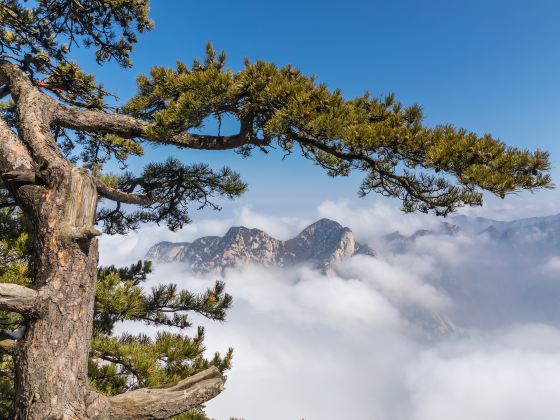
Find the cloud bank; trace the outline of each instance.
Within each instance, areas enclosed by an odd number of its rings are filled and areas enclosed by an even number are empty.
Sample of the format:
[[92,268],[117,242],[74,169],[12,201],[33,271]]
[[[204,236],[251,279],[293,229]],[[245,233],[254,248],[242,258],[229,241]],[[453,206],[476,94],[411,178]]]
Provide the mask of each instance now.
[[[459,420],[555,420],[560,418],[560,335],[554,296],[559,257],[552,257],[538,267],[496,249],[491,251],[468,235],[421,238],[404,253],[395,253],[382,241],[382,236],[396,230],[409,234],[420,228],[433,227],[442,221],[434,218],[404,215],[382,204],[356,210],[345,203],[327,202],[318,207],[317,217],[328,217],[352,228],[359,240],[374,246],[380,257],[355,257],[339,265],[329,278],[305,266],[282,270],[251,267],[227,270],[224,275],[228,292],[234,296],[234,305],[223,325],[196,318],[205,327],[209,352],[235,347],[234,362],[223,393],[207,405],[208,415],[220,420],[236,416],[249,420],[312,419]],[[226,220],[203,220],[173,235],[158,227],[148,227],[131,236],[102,238],[102,263],[122,264],[142,258],[148,247],[159,240],[188,241],[207,234],[221,235],[231,226],[258,227],[283,240],[294,235],[314,219],[268,217],[245,207]],[[202,290],[214,281],[218,275],[195,275],[180,264],[158,265],[147,286],[171,281],[191,290]],[[441,334],[437,323],[452,318],[456,329]],[[143,325],[121,324],[121,331],[154,331]]]

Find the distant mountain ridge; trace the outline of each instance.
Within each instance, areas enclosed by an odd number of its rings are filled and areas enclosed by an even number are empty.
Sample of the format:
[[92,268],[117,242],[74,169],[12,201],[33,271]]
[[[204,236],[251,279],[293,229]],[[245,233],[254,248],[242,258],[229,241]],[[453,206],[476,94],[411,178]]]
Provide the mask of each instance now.
[[440,235],[449,236],[453,236],[461,232],[461,228],[459,226],[446,222],[442,222],[436,229],[421,229],[409,236],[403,235],[398,231],[392,233],[384,236],[384,238],[387,243],[391,244],[395,251],[404,252],[408,246],[412,245],[418,238],[426,236],[436,236]]
[[402,235],[397,231],[385,236],[386,241],[394,246],[396,250],[403,250],[417,239],[424,236],[453,236],[461,233],[483,237],[498,245],[537,252],[555,253],[560,252],[560,214],[548,216],[527,218],[508,221],[501,221],[479,217],[470,217],[462,215],[454,216],[450,218],[451,223],[443,221],[436,229],[422,229],[409,236]]
[[358,254],[374,256],[375,252],[368,247],[357,242],[351,230],[330,219],[322,219],[307,227],[295,237],[286,241],[276,239],[259,229],[250,229],[242,226],[230,228],[223,237],[215,236],[208,236],[199,238],[192,242],[160,242],[149,249],[146,257],[159,262],[186,262],[193,271],[202,272],[222,271],[227,268],[252,263],[270,267],[274,266],[283,267],[301,264],[309,264],[325,272],[329,272],[335,262]]

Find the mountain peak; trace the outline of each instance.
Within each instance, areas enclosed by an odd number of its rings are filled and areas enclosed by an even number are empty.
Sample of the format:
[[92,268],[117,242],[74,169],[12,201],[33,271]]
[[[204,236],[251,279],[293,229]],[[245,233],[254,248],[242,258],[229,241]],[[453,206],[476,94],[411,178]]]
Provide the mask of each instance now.
[[312,228],[343,228],[343,226],[339,223],[331,219],[327,218],[322,218],[308,226],[303,230],[306,230]]
[[370,248],[357,242],[351,230],[330,219],[324,218],[308,226],[294,238],[286,241],[281,241],[272,237],[260,229],[253,229],[242,226],[231,227],[223,237],[202,237],[190,243],[171,243],[167,242],[154,245],[148,252],[147,257],[160,262],[183,261],[188,263],[194,271],[220,271],[226,268],[250,263],[268,266],[289,266],[299,264],[310,264],[324,271],[330,271],[333,263],[357,254],[376,255]]
[[246,233],[247,233],[265,232],[261,230],[256,228],[249,228],[242,226],[232,226],[234,227],[230,227],[224,236],[225,236],[229,234]]

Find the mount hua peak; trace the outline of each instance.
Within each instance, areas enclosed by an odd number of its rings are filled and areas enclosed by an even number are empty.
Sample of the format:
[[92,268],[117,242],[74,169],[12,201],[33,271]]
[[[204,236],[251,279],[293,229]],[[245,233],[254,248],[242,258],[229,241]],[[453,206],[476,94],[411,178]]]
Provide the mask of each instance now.
[[321,219],[307,227],[294,238],[284,241],[276,239],[259,229],[250,229],[242,226],[230,228],[223,237],[215,236],[208,236],[199,238],[192,242],[160,242],[151,247],[148,251],[146,257],[159,262],[183,262],[190,264],[192,271],[205,272],[220,272],[227,268],[249,264],[257,264],[269,267],[275,266],[284,267],[302,264],[309,264],[325,272],[331,272],[333,263],[358,254],[374,256],[375,252],[368,247],[357,242],[351,230],[330,219]]

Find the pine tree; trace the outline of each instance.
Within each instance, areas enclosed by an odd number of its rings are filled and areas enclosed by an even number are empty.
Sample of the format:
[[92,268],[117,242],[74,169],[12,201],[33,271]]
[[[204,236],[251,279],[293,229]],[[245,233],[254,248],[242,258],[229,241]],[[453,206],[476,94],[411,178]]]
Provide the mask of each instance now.
[[[147,292],[142,286],[151,270],[151,262],[141,261],[127,268],[103,267],[98,270],[94,317],[93,338],[88,367],[89,384],[104,395],[113,396],[145,386],[155,387],[178,381],[214,366],[222,373],[229,368],[232,355],[232,348],[223,357],[217,352],[211,360],[204,359],[204,329],[199,327],[196,335],[192,338],[183,334],[159,333],[154,340],[144,335],[134,336],[130,335],[112,336],[115,323],[123,321],[134,321],[157,326],[170,326],[182,331],[192,326],[186,312],[195,312],[211,319],[221,321],[225,320],[225,312],[231,303],[231,297],[224,292],[224,284],[220,281],[202,294],[192,294],[185,290],[178,290],[175,284],[161,285]],[[29,226],[22,214],[12,206],[0,211],[0,283],[28,286],[32,281],[30,269],[31,249],[28,230]],[[11,356],[16,337],[20,332],[23,319],[18,313],[0,311],[0,418],[9,418],[13,408],[14,386],[13,364]],[[175,418],[179,420],[205,420],[206,416],[199,408]],[[0,189],[0,196],[6,199],[6,191]]]
[[[134,293],[147,269],[143,264],[124,271],[105,269],[97,282],[98,234],[124,233],[147,222],[165,223],[174,231],[190,221],[188,210],[190,206],[217,208],[215,197],[236,198],[247,186],[230,168],[215,170],[204,164],[186,164],[176,159],[148,164],[141,173],[104,173],[105,162],[116,159],[125,167],[128,157],[143,155],[143,144],[165,144],[183,148],[213,150],[233,149],[245,156],[274,147],[288,154],[298,152],[334,176],[344,176],[355,170],[365,174],[359,194],[374,192],[401,200],[404,212],[419,211],[445,215],[464,205],[481,205],[483,189],[503,198],[510,192],[551,187],[547,152],[515,149],[488,135],[481,136],[448,124],[425,127],[419,105],[404,106],[391,95],[376,98],[368,94],[349,100],[291,66],[280,67],[262,61],[248,62],[237,73],[225,67],[225,57],[208,45],[205,59],[188,65],[178,62],[175,68],[154,67],[149,74],[138,78],[138,93],[117,110],[107,105],[105,88],[71,60],[73,49],[89,46],[99,64],[112,60],[125,67],[131,66],[130,54],[139,34],[151,28],[148,0],[0,0],[0,98],[8,98],[2,105],[0,123],[0,175],[8,194],[4,209],[21,212],[29,222],[31,256],[27,280],[0,284],[0,309],[18,314],[25,331],[13,346],[15,381],[15,419],[74,418],[88,419],[165,418],[194,409],[221,392],[224,379],[219,368],[211,367],[189,377],[206,363],[194,357],[189,368],[176,363],[185,349],[199,346],[200,337],[189,339],[160,334],[153,342],[144,337],[109,337],[114,320],[137,315],[153,323],[186,325],[188,321],[157,308],[162,303],[203,311],[214,305],[223,285],[201,297],[161,290],[137,300],[147,307],[141,310],[118,297],[124,288]],[[126,362],[142,352],[146,356],[129,366],[139,375],[134,383],[104,378],[120,372],[87,361],[113,357],[113,363]],[[208,117],[220,121],[228,116],[239,120],[239,132],[234,135],[199,134]],[[109,394],[124,391],[131,385],[142,388],[109,397],[92,386]],[[181,380],[174,385],[152,388],[171,378]],[[164,362],[154,362],[159,351],[168,353]],[[17,263],[9,275],[18,276]],[[216,365],[226,366],[228,355]]]

